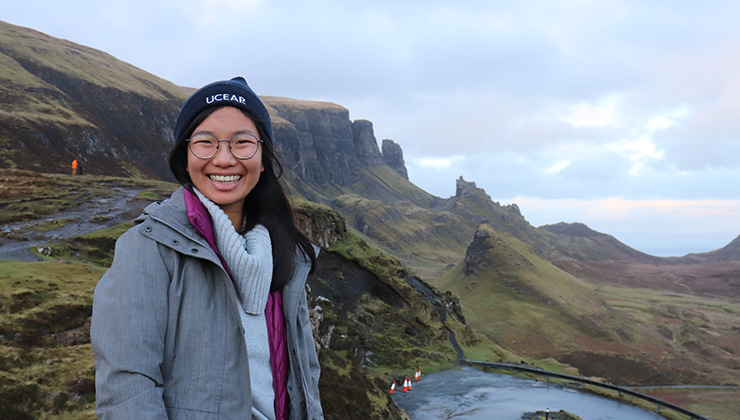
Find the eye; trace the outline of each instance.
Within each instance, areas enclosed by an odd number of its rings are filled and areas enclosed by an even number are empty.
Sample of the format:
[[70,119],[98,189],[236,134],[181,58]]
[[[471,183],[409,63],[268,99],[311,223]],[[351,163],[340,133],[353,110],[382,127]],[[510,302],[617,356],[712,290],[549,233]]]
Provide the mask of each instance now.
[[216,141],[214,137],[208,134],[197,134],[192,137],[190,141],[192,144],[205,145],[215,145]]
[[241,134],[232,138],[231,143],[234,145],[244,145],[257,144],[259,140],[255,137],[251,135],[245,134]]

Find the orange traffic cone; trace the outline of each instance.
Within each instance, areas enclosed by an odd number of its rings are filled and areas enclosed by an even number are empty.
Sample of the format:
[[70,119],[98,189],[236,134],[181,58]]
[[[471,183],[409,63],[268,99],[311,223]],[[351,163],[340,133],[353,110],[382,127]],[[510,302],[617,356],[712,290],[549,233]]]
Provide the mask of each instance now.
[[394,381],[391,386],[389,392],[390,394],[394,394],[394,391],[396,387],[396,382]]
[[405,393],[408,392],[408,379],[407,376],[404,380],[403,386],[401,391]]
[[412,389],[412,383],[410,379],[406,378],[406,379],[408,382],[408,390],[411,391]]
[[419,370],[417,370],[415,374],[415,381],[419,381],[421,377],[421,371]]

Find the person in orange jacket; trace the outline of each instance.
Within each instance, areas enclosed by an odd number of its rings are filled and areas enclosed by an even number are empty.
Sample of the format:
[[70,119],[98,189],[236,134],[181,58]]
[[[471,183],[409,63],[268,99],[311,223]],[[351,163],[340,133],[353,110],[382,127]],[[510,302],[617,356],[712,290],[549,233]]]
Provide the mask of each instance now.
[[74,159],[72,162],[72,174],[73,176],[77,174],[78,163],[77,159]]

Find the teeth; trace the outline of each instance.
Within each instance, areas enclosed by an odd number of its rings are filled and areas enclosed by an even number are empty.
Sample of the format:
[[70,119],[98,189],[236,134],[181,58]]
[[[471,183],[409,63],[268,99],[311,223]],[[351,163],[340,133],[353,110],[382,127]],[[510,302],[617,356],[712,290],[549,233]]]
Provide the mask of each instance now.
[[228,176],[218,175],[209,175],[210,179],[216,182],[225,183],[232,183],[237,181],[241,179],[241,175],[232,175]]

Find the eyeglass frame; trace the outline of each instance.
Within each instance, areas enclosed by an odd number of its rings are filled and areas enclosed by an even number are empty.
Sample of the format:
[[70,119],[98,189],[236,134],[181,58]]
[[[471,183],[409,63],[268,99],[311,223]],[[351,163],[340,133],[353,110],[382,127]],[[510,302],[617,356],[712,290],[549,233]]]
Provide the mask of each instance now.
[[[238,133],[234,135],[231,139],[227,140],[220,140],[215,136],[209,133],[202,132],[195,135],[202,134],[208,135],[217,141],[216,149],[212,156],[207,157],[203,157],[199,156],[192,150],[191,144],[192,137],[185,140],[188,144],[188,148],[190,152],[194,156],[199,159],[204,160],[212,159],[219,151],[221,142],[227,142],[229,145],[229,151],[231,155],[235,158],[239,160],[248,160],[252,158],[256,155],[259,150],[261,143],[264,143],[264,140],[258,139],[253,135],[248,133]],[[243,135],[247,135],[255,138],[257,143],[257,147],[254,153],[250,156],[245,158],[241,158],[235,155],[232,149],[231,141],[236,137]]]

